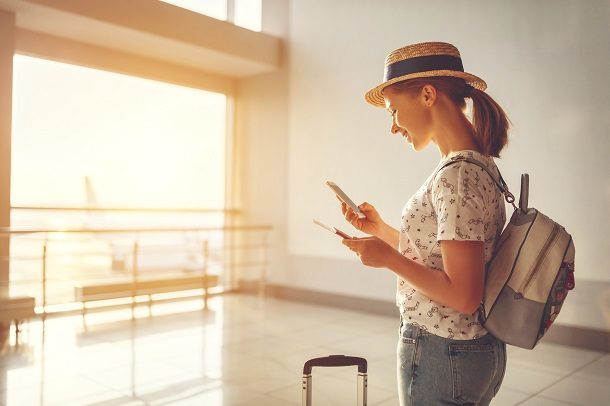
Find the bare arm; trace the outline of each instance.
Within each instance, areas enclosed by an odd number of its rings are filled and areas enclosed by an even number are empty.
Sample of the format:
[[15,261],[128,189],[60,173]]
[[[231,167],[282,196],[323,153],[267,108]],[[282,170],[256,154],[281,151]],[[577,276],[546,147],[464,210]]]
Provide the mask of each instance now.
[[382,267],[387,268],[406,281],[415,289],[431,299],[437,302],[467,314],[473,313],[479,307],[483,294],[484,270],[484,246],[482,241],[441,241],[441,251],[443,258],[444,272],[433,269],[418,263],[402,255],[395,249],[380,238],[370,237],[359,239],[344,239],[342,243],[358,254],[363,264],[374,267]]
[[415,262],[401,255],[393,256],[388,268],[405,280],[415,289],[431,299],[464,313],[470,314],[477,310],[483,296],[485,262],[484,261],[484,247],[483,242],[475,241],[441,241],[441,250],[445,272],[437,271]]
[[376,236],[385,242],[392,247],[398,250],[399,246],[399,231],[396,229],[385,223],[384,223],[380,227],[378,234]]

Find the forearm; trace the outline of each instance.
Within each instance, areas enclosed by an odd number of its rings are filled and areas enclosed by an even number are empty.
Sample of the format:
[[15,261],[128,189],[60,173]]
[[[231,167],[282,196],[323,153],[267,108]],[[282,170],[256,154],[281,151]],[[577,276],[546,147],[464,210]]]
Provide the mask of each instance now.
[[379,233],[375,236],[377,237],[385,242],[392,247],[398,250],[399,244],[399,231],[385,223],[380,227]]
[[414,289],[436,302],[465,313],[471,313],[468,302],[468,293],[463,291],[463,289],[455,286],[445,272],[439,271],[420,264],[396,252],[389,261],[388,268],[398,276],[406,281]]

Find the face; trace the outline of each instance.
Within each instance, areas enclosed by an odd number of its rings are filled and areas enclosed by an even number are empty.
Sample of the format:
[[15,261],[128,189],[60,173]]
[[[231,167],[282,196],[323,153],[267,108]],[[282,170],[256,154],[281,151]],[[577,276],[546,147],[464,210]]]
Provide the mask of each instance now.
[[398,91],[388,86],[383,92],[386,108],[391,115],[392,119],[391,133],[403,135],[416,151],[421,150],[427,146],[431,140],[430,133],[430,112],[426,87],[419,93],[412,94],[405,91]]

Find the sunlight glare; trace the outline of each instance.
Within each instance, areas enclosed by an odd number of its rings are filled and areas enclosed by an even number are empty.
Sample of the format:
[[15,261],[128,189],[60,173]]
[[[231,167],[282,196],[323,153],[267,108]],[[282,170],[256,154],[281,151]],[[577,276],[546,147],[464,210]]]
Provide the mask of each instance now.
[[11,197],[13,206],[26,205],[85,206],[87,197],[85,179],[89,178],[101,206],[140,207],[223,208],[225,179],[226,95],[62,63],[15,55]]

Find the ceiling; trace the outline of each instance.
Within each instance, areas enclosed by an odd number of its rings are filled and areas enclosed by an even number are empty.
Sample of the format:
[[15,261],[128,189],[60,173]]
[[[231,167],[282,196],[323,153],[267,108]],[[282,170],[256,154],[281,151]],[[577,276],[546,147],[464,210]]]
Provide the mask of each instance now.
[[18,45],[28,42],[19,42],[19,36],[32,32],[121,52],[188,68],[237,79],[273,71],[279,67],[281,39],[266,34],[252,31],[156,0],[0,0],[0,9],[16,14],[16,41]]

